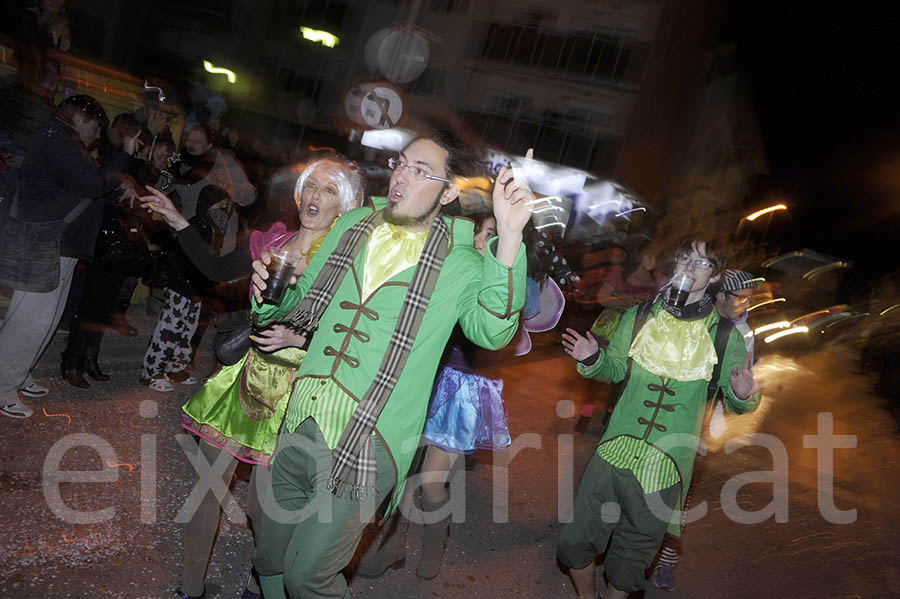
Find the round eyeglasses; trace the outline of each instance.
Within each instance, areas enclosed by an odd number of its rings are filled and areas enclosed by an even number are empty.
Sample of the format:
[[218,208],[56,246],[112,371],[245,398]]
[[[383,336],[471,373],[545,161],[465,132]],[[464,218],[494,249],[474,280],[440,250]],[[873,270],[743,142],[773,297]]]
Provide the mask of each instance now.
[[431,180],[440,181],[446,183],[451,183],[450,179],[430,174],[422,168],[410,165],[401,161],[397,158],[388,158],[388,166],[391,170],[406,169],[413,178],[421,182],[427,180]]
[[686,255],[676,256],[675,263],[681,265],[685,265],[692,264],[696,269],[703,270],[708,270],[713,268],[713,263],[706,259],[702,258],[692,259]]

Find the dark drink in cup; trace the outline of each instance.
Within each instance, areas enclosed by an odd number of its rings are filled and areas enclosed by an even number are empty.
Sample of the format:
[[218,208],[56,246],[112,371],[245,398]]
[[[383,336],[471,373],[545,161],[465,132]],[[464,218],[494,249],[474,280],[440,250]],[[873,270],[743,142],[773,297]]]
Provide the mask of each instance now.
[[682,308],[687,304],[687,300],[691,290],[695,283],[695,280],[684,273],[678,273],[672,278],[667,300],[671,306]]
[[273,248],[269,249],[271,256],[271,260],[267,267],[269,276],[266,282],[266,288],[262,290],[261,295],[265,303],[280,304],[291,277],[299,260],[299,256],[281,248]]

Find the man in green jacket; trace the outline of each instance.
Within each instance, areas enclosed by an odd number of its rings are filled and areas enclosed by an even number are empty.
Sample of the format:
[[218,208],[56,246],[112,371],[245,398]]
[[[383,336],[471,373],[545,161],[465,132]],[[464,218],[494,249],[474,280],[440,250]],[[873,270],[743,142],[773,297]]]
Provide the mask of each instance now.
[[[610,584],[605,599],[622,599],[644,588],[644,574],[661,545],[666,530],[677,534],[679,520],[676,510],[681,510],[690,482],[709,385],[718,360],[713,342],[719,320],[707,287],[719,279],[725,259],[711,242],[690,238],[679,244],[675,256],[675,274],[684,273],[694,281],[683,307],[662,299],[648,307],[636,306],[626,312],[605,351],[588,332],[585,337],[570,328],[562,337],[566,352],[579,362],[577,369],[581,375],[614,383],[629,378],[608,426],[585,473],[575,501],[572,521],[564,525],[558,544],[558,558],[569,570],[580,599],[595,599],[595,556],[605,551],[604,568]],[[755,409],[760,397],[742,335],[732,328],[716,383],[722,391],[726,408],[737,414]],[[645,321],[635,331],[635,321]]]
[[460,192],[452,177],[461,174],[459,146],[442,133],[413,141],[390,164],[393,170],[388,198],[375,199],[375,210],[366,207],[346,213],[336,224],[295,286],[288,289],[280,305],[262,304],[260,292],[265,288],[267,255],[254,264],[254,310],[260,325],[284,320],[300,332],[315,332],[307,354],[300,366],[273,461],[271,491],[265,494],[259,542],[253,558],[266,598],[291,597],[350,597],[342,569],[350,562],[363,530],[380,503],[393,491],[390,509],[395,507],[420,436],[439,359],[457,321],[471,341],[491,350],[505,346],[515,334],[524,302],[526,267],[521,233],[531,214],[532,191],[508,169],[501,169],[492,195],[498,233],[484,259],[472,246],[474,232],[471,221],[441,216],[441,207],[454,201]]

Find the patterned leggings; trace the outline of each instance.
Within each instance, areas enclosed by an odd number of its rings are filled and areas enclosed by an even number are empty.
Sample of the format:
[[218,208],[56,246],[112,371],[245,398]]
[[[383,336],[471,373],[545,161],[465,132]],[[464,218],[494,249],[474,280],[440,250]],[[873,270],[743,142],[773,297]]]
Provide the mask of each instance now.
[[189,365],[192,355],[191,339],[198,328],[201,304],[171,290],[167,290],[164,304],[159,316],[143,360],[142,378],[163,378],[167,375],[184,371]]

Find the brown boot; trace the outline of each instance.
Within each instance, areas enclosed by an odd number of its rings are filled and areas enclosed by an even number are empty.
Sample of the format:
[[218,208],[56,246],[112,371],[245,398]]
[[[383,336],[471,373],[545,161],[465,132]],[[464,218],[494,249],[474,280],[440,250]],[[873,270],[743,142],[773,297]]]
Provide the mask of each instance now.
[[[421,558],[417,567],[416,573],[418,577],[429,580],[438,576],[449,530],[450,519],[449,514],[435,523],[423,525],[423,549]],[[441,509],[447,504],[447,500],[433,504],[422,495],[422,509],[424,513],[435,512]]]
[[406,551],[406,543],[409,521],[397,510],[385,527],[384,537],[379,547],[362,560],[355,571],[356,575],[365,578],[377,578],[383,575],[389,568],[398,569],[405,565]]

